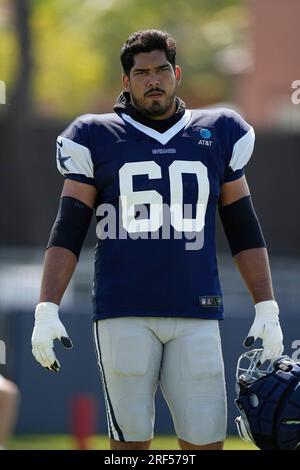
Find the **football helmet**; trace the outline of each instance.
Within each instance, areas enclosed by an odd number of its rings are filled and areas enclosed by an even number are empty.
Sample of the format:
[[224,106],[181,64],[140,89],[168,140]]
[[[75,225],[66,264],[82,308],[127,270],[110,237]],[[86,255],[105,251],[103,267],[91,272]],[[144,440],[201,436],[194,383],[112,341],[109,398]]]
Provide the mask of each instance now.
[[263,349],[256,349],[241,355],[237,364],[236,377],[236,388],[237,396],[235,403],[241,415],[235,419],[239,434],[242,439],[253,443],[262,450],[300,450],[300,363],[296,363],[288,356],[281,356],[267,366],[265,362],[262,366],[260,361]]

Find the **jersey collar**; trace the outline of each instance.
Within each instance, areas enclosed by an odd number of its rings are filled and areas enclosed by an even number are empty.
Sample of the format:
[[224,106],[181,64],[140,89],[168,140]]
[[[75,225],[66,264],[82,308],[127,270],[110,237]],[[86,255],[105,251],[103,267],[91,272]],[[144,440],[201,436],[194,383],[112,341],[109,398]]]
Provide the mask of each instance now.
[[184,114],[180,120],[163,133],[161,133],[147,126],[140,123],[125,113],[120,113],[123,120],[129,123],[137,129],[147,135],[151,137],[159,142],[164,145],[168,143],[174,136],[186,126],[190,119],[191,115],[190,110],[185,110]]

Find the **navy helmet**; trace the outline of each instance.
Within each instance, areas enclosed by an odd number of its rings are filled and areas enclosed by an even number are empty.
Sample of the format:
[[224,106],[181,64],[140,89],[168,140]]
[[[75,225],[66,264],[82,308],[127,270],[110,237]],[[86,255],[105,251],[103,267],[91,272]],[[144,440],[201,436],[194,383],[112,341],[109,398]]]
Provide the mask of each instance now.
[[236,387],[237,397],[235,401],[241,415],[236,419],[236,423],[240,437],[245,440],[253,443],[262,450],[300,450],[300,363],[296,363],[288,356],[281,356],[268,366],[261,365],[260,360],[263,349],[257,349],[244,353],[239,359],[236,374],[237,382]]

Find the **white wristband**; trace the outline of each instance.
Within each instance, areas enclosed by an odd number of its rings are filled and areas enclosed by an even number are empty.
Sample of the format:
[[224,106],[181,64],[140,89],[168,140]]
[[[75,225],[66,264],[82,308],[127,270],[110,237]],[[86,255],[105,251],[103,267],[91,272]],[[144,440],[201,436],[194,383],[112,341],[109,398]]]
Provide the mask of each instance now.
[[258,303],[254,305],[255,309],[256,315],[260,316],[261,315],[279,315],[279,308],[277,302],[273,300],[266,300],[268,301],[263,301]]

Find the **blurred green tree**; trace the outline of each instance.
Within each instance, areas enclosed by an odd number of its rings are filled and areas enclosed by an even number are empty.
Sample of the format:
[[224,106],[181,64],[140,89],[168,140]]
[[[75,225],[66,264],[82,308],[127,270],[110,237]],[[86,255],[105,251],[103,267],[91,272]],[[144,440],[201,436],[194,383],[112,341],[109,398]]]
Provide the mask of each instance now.
[[[133,31],[148,28],[162,29],[170,32],[177,39],[178,55],[178,62],[183,68],[184,78],[180,95],[195,107],[227,99],[230,93],[230,81],[220,70],[220,55],[226,49],[243,45],[247,23],[247,13],[244,0],[65,0],[27,0],[31,8],[29,25],[31,33],[32,49],[34,68],[32,72],[33,106],[38,115],[60,116],[66,119],[85,112],[101,112],[111,110],[112,101],[121,89],[120,76],[122,72],[119,60],[119,53],[121,45]],[[0,70],[0,79],[7,80],[9,93],[13,97],[13,91],[19,82],[17,59],[16,36],[21,49],[20,35],[16,35],[11,25],[14,16],[6,14],[5,20],[0,21],[0,63],[5,63],[5,72]],[[2,0],[6,6],[2,12],[9,10],[8,0]],[[18,3],[24,0],[14,0]]]

